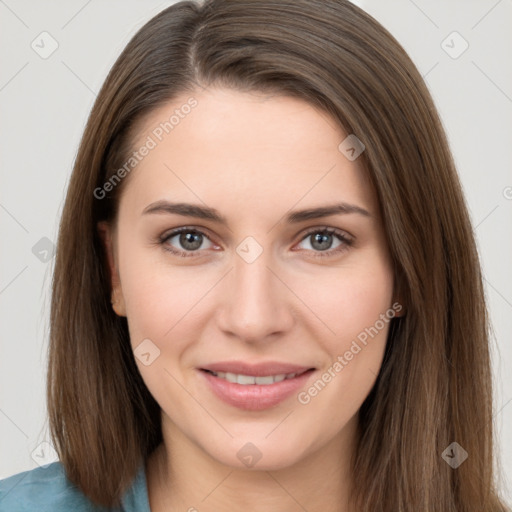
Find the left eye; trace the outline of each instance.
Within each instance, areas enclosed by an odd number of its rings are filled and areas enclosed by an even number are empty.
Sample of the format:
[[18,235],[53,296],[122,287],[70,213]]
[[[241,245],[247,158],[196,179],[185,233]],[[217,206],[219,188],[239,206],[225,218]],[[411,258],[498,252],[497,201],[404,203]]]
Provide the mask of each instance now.
[[[348,237],[334,229],[327,229],[319,230],[317,229],[306,234],[301,243],[308,242],[309,246],[307,249],[317,253],[325,253],[330,254],[344,249],[351,245],[351,241]],[[324,254],[316,254],[320,256]],[[334,242],[336,245],[332,246]]]

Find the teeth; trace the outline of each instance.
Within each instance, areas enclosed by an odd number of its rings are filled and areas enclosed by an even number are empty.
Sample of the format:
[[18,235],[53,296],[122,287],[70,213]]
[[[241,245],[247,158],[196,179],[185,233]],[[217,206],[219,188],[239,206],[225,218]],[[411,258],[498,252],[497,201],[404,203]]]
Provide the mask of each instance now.
[[237,375],[233,374],[233,377],[235,377],[237,383],[246,385],[250,384],[254,384],[257,382],[256,381],[255,377],[248,376],[244,375]]
[[280,382],[286,379],[291,379],[295,377],[298,373],[280,374],[272,376],[252,376],[240,374],[236,374],[228,372],[209,372],[220,378],[227,380],[228,382],[241,384],[244,385],[251,385],[255,384],[262,385],[267,385],[272,384],[276,382]]

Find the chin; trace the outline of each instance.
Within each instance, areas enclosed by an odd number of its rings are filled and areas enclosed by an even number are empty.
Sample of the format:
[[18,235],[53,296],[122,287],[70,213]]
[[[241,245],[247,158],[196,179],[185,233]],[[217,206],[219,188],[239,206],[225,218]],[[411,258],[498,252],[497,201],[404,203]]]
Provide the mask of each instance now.
[[240,437],[236,437],[223,446],[221,443],[211,447],[204,447],[209,453],[212,458],[224,465],[238,469],[246,469],[252,471],[273,471],[287,468],[296,464],[307,456],[305,443],[303,438],[289,439],[287,443],[283,443],[277,435],[275,439],[264,439],[268,432],[259,436],[253,436],[247,435]]

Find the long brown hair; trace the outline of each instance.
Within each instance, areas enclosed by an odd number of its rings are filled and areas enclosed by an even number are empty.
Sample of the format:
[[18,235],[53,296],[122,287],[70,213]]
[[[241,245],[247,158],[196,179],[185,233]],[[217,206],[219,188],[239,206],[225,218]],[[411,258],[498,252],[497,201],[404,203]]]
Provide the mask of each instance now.
[[[479,259],[467,209],[443,127],[421,75],[396,39],[369,15],[346,0],[213,0],[200,4],[183,0],[155,16],[133,37],[112,68],[96,100],[84,132],[72,174],[60,226],[53,284],[47,396],[51,436],[67,475],[93,502],[113,507],[130,484],[138,467],[162,440],[160,408],[147,389],[136,367],[125,320],[111,310],[109,274],[96,224],[102,220],[115,220],[118,200],[129,176],[100,199],[97,192],[129,158],[136,126],[151,112],[179,95],[211,84],[246,91],[275,92],[300,98],[330,114],[347,134],[356,134],[366,148],[361,157],[376,189],[394,266],[396,283],[407,312],[404,318],[393,319],[385,356],[377,381],[359,411],[360,435],[353,465],[356,487],[353,494],[361,511],[444,511],[485,512],[506,510],[495,489],[491,374],[487,317]],[[455,441],[469,454],[467,460],[454,470],[441,455]]]

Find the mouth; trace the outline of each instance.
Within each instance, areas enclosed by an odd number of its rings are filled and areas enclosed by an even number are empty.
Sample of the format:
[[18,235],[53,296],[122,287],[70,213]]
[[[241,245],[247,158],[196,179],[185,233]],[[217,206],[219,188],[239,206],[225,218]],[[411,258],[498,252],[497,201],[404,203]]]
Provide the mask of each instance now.
[[259,376],[233,373],[220,371],[216,372],[208,369],[201,369],[201,370],[221,379],[223,379],[231,383],[243,385],[269,385],[287,380],[293,379],[306,373],[314,370],[314,368],[310,368],[299,372],[283,373],[265,376]]
[[231,406],[247,411],[260,411],[274,407],[306,387],[317,369],[310,367],[302,367],[290,365],[269,364],[262,366],[251,366],[231,363],[222,365],[222,369],[219,368],[220,364],[215,368],[211,367],[197,369],[212,396]]

